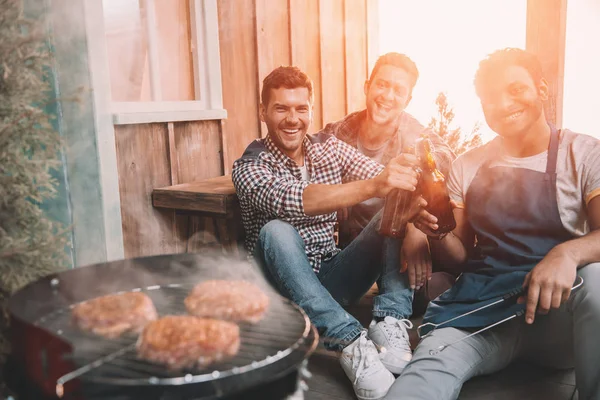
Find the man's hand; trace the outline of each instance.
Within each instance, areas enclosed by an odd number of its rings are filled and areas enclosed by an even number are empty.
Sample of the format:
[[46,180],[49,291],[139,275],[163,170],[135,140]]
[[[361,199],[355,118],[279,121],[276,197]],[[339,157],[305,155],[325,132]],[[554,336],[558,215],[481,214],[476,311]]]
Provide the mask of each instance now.
[[566,302],[570,296],[572,286],[576,278],[577,263],[573,256],[559,247],[556,247],[548,253],[541,262],[534,267],[532,271],[528,273],[523,284],[524,289],[528,287],[526,298],[522,296],[517,300],[521,304],[527,302],[525,318],[528,324],[532,324],[534,321],[536,309],[539,314],[547,314],[551,308],[555,309],[560,307],[562,303]]
[[[421,230],[426,235],[430,237],[435,238],[440,236],[440,234],[435,232],[439,227],[437,223],[438,219],[427,211],[425,209],[427,202],[422,198],[420,198],[420,204],[421,209],[411,221],[417,229]],[[452,208],[456,208],[456,204],[453,200],[449,200]]]
[[410,287],[417,290],[424,286],[425,282],[431,278],[432,270],[432,264],[428,241],[426,236],[417,229],[409,225],[405,238],[402,245],[401,254],[401,261],[402,265],[401,272],[408,271]]
[[386,197],[392,189],[399,189],[406,190],[411,192],[415,190],[418,182],[418,177],[414,167],[418,166],[418,160],[414,155],[408,154],[401,154],[390,161],[382,172],[375,179],[377,182],[377,197]]

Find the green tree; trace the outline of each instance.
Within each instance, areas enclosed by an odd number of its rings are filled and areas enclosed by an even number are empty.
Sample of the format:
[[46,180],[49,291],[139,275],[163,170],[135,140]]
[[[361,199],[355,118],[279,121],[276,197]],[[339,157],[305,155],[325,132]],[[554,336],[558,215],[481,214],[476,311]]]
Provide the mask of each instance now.
[[43,110],[52,100],[47,73],[51,64],[51,55],[47,40],[47,26],[43,15],[25,18],[23,11],[23,0],[0,0],[0,86],[0,307],[0,367],[8,350],[6,335],[8,324],[6,300],[17,289],[47,274],[64,268],[67,262],[65,227],[46,217],[40,205],[55,195],[57,182],[51,175],[51,169],[61,166],[59,156],[61,142],[59,133],[52,126],[51,115]]
[[450,128],[455,115],[454,110],[450,107],[445,93],[440,92],[436,98],[437,112],[437,116],[432,118],[428,127],[445,140],[446,142],[458,156],[471,148],[476,147],[482,144],[481,134],[479,134],[480,124],[476,123],[469,134],[464,136],[460,127],[454,128]]

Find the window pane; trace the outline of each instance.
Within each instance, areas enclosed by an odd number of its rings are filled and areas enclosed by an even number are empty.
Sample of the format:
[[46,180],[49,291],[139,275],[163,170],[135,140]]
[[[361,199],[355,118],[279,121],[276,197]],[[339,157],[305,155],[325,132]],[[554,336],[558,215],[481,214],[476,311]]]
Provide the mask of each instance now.
[[191,45],[189,0],[155,0],[157,33],[158,42],[157,46],[158,50],[160,67],[160,77],[162,93],[162,100],[194,100],[194,87]]
[[156,0],[149,2],[142,0],[103,0],[108,59],[113,101],[152,101],[151,90],[149,46],[146,28],[147,7],[154,2],[155,28],[156,43],[153,43],[157,53],[157,65],[152,67],[157,73],[160,90],[160,101],[194,100],[194,83],[192,62],[189,5],[189,0]]

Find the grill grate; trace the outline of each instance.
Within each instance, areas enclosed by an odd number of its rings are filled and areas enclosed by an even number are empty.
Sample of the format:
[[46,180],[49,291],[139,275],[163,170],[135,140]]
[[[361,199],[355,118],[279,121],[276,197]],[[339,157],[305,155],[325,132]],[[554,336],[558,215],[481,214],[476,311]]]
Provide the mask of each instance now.
[[[117,385],[176,385],[211,381],[216,379],[238,375],[272,364],[284,358],[304,343],[309,334],[310,324],[305,314],[294,304],[276,295],[269,293],[270,304],[263,320],[256,324],[239,323],[241,344],[238,354],[233,358],[212,364],[202,369],[191,369],[180,371],[171,371],[164,367],[138,358],[135,347],[137,337],[125,336],[115,339],[107,339],[78,330],[71,322],[71,306],[56,310],[37,320],[35,324],[61,337],[73,345],[73,353],[66,356],[76,365],[80,374],[76,373],[72,376],[65,375],[63,383],[78,377],[84,381]],[[186,284],[171,284],[164,286],[157,285],[134,289],[131,291],[143,291],[152,299],[160,316],[186,314],[184,300],[194,286]]]

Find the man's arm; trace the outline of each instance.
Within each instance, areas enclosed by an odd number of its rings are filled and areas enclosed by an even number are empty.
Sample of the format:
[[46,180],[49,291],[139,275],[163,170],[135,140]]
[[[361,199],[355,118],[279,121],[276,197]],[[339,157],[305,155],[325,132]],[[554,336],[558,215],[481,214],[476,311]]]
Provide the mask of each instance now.
[[334,185],[310,184],[305,188],[303,196],[304,212],[308,215],[318,215],[330,213],[339,209],[352,206],[373,197],[384,197],[394,188],[405,190],[414,191],[417,183],[417,175],[411,166],[416,163],[416,158],[411,155],[402,155],[390,161],[380,174],[370,179],[354,181],[342,184]]
[[[600,261],[600,209],[600,196],[596,196],[588,204],[587,209],[590,232],[583,236],[563,243],[554,247],[534,269],[526,276],[523,287],[528,287],[526,299],[527,305],[525,318],[528,323],[534,323],[536,309],[539,314],[546,314],[552,308],[558,308],[570,297],[571,289],[576,277],[576,270],[590,263]],[[519,302],[524,302],[526,298],[521,298]]]
[[[245,199],[254,208],[263,212],[279,216],[298,217],[319,215],[331,213],[342,207],[352,206],[372,197],[384,197],[394,188],[414,191],[417,183],[417,176],[415,172],[410,166],[416,164],[416,158],[410,154],[393,159],[375,178],[334,185],[322,184],[310,184],[304,181],[291,181],[274,176],[269,167],[263,162],[257,159],[236,161],[232,173],[232,179],[238,196]],[[367,158],[369,162],[373,161]]]

